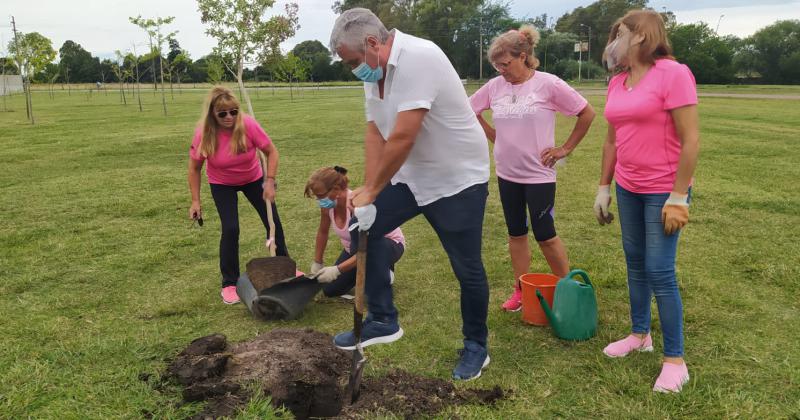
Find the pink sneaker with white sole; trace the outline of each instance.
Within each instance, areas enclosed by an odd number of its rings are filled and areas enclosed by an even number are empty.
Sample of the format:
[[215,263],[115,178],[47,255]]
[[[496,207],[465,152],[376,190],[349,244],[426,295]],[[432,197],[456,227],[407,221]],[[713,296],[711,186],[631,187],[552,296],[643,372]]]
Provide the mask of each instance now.
[[617,358],[624,357],[633,351],[646,352],[652,352],[653,350],[652,339],[649,333],[644,339],[641,339],[632,334],[621,340],[612,343],[608,345],[603,349],[603,353],[608,357]]
[[522,307],[522,295],[521,290],[515,287],[513,294],[502,304],[502,309],[509,312],[515,312],[519,311]]
[[688,369],[685,363],[678,364],[663,362],[662,370],[653,387],[653,391],[665,393],[677,393],[681,391],[683,385],[689,381],[689,376]]
[[225,304],[235,304],[240,302],[239,297],[236,291],[236,286],[228,286],[222,288],[221,293],[222,299]]

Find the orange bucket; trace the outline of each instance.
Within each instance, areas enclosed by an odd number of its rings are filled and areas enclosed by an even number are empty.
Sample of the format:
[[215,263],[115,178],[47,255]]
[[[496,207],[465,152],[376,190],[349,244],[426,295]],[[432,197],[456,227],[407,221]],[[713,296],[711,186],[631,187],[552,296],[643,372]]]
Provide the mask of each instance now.
[[549,324],[548,320],[544,312],[536,295],[537,288],[552,308],[555,289],[560,278],[552,274],[536,273],[530,273],[520,276],[520,282],[522,294],[522,318],[526,323],[539,326],[545,326]]

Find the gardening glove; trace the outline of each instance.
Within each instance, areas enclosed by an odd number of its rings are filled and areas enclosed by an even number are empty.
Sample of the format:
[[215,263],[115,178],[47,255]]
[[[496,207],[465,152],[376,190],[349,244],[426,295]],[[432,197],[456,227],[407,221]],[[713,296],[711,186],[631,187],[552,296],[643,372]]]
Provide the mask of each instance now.
[[313,261],[311,265],[310,274],[313,275],[317,273],[319,271],[324,268],[324,265],[323,264],[316,261]]
[[662,209],[662,221],[664,225],[664,231],[666,235],[671,235],[675,233],[685,226],[689,220],[689,213],[688,194],[683,194],[675,192],[671,192]]
[[597,219],[600,225],[610,224],[614,218],[613,214],[609,210],[612,199],[610,193],[610,185],[599,185],[594,205],[594,211]]
[[354,210],[354,214],[358,221],[358,223],[349,227],[351,231],[357,227],[361,231],[368,231],[374,222],[376,218],[377,214],[377,209],[373,204],[369,204],[369,205],[361,207],[356,207]]
[[316,279],[320,283],[329,283],[337,279],[341,274],[337,266],[332,266],[324,267],[309,277]]

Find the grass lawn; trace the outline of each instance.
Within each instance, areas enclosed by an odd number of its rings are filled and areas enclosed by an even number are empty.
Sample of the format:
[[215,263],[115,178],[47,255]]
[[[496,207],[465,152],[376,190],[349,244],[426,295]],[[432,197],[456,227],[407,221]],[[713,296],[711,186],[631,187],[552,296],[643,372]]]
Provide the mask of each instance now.
[[[335,300],[312,303],[299,321],[265,323],[251,319],[244,305],[225,306],[219,297],[218,248],[219,223],[207,183],[201,187],[206,227],[193,229],[186,216],[190,198],[186,178],[187,147],[204,97],[200,91],[184,92],[169,100],[169,118],[162,115],[159,96],[143,89],[144,113],[131,102],[124,107],[113,90],[103,93],[33,93],[37,125],[27,125],[22,95],[8,99],[9,112],[0,112],[1,153],[0,258],[0,418],[93,418],[184,417],[200,410],[198,405],[178,406],[178,389],[155,390],[139,374],[159,375],[169,359],[194,338],[219,331],[235,342],[278,327],[308,327],[332,334],[352,326],[351,307]],[[654,304],[654,354],[636,354],[618,361],[604,357],[601,348],[630,331],[626,279],[619,224],[599,227],[592,212],[605,124],[601,115],[559,175],[555,225],[567,246],[573,266],[588,271],[596,287],[600,310],[599,334],[589,341],[573,343],[557,340],[548,329],[523,325],[519,315],[499,310],[513,283],[505,227],[493,176],[485,219],[483,251],[491,289],[489,321],[492,363],[479,380],[458,386],[487,388],[497,384],[514,392],[495,407],[452,407],[442,417],[506,419],[548,417],[681,418],[797,418],[800,414],[800,268],[800,186],[800,120],[795,101],[704,98],[700,106],[702,151],[695,184],[692,218],[679,243],[678,272],[685,310],[686,356],[692,378],[681,395],[657,395],[650,390],[660,368],[661,335]],[[287,91],[263,91],[253,97],[257,117],[280,149],[278,204],[292,255],[303,270],[311,263],[318,210],[314,202],[301,196],[306,177],[317,167],[336,164],[350,168],[354,185],[360,185],[362,170],[363,97],[358,89],[305,92],[291,100]],[[410,246],[397,268],[396,301],[406,336],[396,344],[368,347],[367,376],[395,367],[431,377],[449,378],[461,341],[457,283],[435,235],[423,217],[403,226]],[[265,255],[262,226],[244,198],[240,202],[242,267],[249,258]],[[560,118],[557,135],[563,142],[574,120]],[[330,263],[340,249],[333,234],[326,261]],[[547,270],[540,253],[534,252],[533,271]],[[253,405],[248,415],[268,415],[267,405]],[[599,112],[605,98],[589,97]]]

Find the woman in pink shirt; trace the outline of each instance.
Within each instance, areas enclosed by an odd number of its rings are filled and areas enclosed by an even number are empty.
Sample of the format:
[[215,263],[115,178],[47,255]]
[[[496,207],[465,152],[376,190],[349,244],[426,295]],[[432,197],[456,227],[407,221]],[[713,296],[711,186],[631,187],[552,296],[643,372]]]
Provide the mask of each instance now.
[[[500,75],[486,83],[469,100],[490,141],[494,143],[494,155],[500,195],[509,236],[508,245],[514,276],[514,291],[501,307],[509,312],[521,310],[520,276],[529,272],[531,255],[528,239],[528,210],[533,233],[545,258],[554,274],[563,278],[569,271],[569,262],[564,244],[556,234],[553,217],[556,185],[555,163],[570,154],[585,136],[595,115],[593,108],[583,97],[566,83],[554,75],[536,70],[539,62],[534,55],[534,47],[540,38],[538,33],[532,26],[524,26],[519,30],[511,30],[495,38],[489,50],[489,58]],[[570,135],[561,146],[555,147],[555,125],[557,112],[578,118]],[[491,109],[494,128],[480,115],[487,109]]]
[[[276,255],[288,256],[282,227],[275,203],[275,180],[278,164],[278,151],[266,133],[254,118],[241,112],[239,102],[229,89],[219,86],[212,89],[207,98],[190,148],[188,178],[192,200],[189,212],[189,218],[202,221],[202,209],[200,199],[200,174],[204,162],[208,162],[207,173],[211,193],[218,211],[222,229],[220,243],[220,268],[222,276],[222,293],[223,303],[232,304],[239,302],[235,287],[240,274],[238,247],[239,232],[238,209],[238,192],[242,192],[256,210],[269,234],[266,203],[271,204],[275,227]],[[263,173],[256,150],[261,150],[267,157],[267,174]]]
[[613,177],[616,181],[616,192],[627,268],[632,327],[630,336],[606,346],[604,353],[610,357],[622,357],[633,351],[654,351],[650,334],[651,300],[655,294],[663,334],[664,354],[662,369],[653,389],[660,392],[678,392],[690,378],[684,359],[682,303],[675,275],[676,250],[680,230],[688,221],[689,195],[699,147],[699,136],[696,85],[691,70],[673,59],[661,15],[651,10],[630,11],[613,25],[604,55],[609,69],[618,72],[609,82],[605,113],[609,126],[603,153],[600,181],[594,209],[600,225],[610,223],[613,217],[608,209],[611,201],[610,186]]
[[[316,236],[314,261],[312,263],[309,277],[317,279],[320,283],[324,283],[323,292],[327,297],[340,296],[348,298],[350,291],[355,285],[356,262],[355,251],[351,246],[351,223],[352,211],[348,207],[348,198],[352,196],[352,191],[348,187],[347,169],[337,166],[320,168],[313,173],[306,184],[305,197],[315,197],[320,210],[320,221]],[[389,256],[386,269],[390,271],[390,283],[394,282],[394,266],[404,253],[405,247],[405,238],[400,228],[396,228],[381,238],[375,240],[389,252],[382,253]],[[324,266],[323,259],[331,227],[339,238],[344,249],[333,265]],[[356,229],[353,233],[358,234]]]

